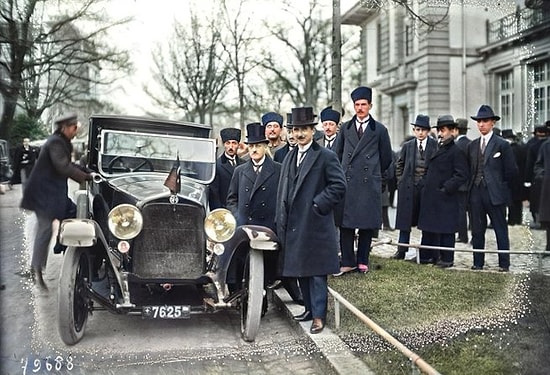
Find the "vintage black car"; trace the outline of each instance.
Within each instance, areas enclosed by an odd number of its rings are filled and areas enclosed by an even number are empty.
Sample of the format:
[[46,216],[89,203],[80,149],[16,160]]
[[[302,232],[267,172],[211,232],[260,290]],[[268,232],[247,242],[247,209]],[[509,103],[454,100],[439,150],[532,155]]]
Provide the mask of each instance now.
[[259,329],[264,294],[263,251],[276,251],[278,246],[276,236],[267,228],[255,226],[236,227],[235,220],[228,210],[220,209],[210,212],[208,208],[208,185],[215,177],[216,141],[209,138],[211,127],[192,123],[153,120],[145,118],[97,115],[90,118],[86,166],[94,172],[94,179],[83,189],[76,192],[77,218],[62,221],[58,238],[60,243],[66,246],[58,291],[58,327],[61,338],[68,345],[75,344],[83,337],[88,317],[95,310],[107,310],[116,314],[138,314],[147,319],[179,319],[202,313],[213,313],[229,309],[240,310],[242,338],[253,342]]

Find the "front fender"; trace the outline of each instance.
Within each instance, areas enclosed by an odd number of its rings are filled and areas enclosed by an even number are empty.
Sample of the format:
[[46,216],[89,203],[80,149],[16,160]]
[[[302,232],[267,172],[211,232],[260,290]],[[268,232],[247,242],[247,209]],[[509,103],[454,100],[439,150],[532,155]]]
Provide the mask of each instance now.
[[225,249],[224,253],[219,256],[216,271],[217,280],[225,282],[229,266],[235,253],[241,246],[245,245],[251,249],[261,251],[275,251],[279,249],[279,240],[275,233],[270,228],[256,225],[244,225],[236,228],[235,233],[231,239],[223,243]]

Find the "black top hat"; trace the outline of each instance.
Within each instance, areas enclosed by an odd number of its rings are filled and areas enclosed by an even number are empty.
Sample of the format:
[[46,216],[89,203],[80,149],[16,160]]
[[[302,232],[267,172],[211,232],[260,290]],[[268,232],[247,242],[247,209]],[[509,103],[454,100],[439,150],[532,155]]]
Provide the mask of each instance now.
[[277,113],[273,112],[268,112],[262,116],[261,121],[263,125],[266,125],[271,122],[277,122],[281,127],[283,123],[283,117]]
[[512,129],[505,129],[501,131],[501,136],[506,139],[515,139],[516,137]]
[[410,124],[416,126],[426,129],[430,129],[430,120],[429,116],[426,115],[418,114],[415,121]]
[[319,122],[315,119],[316,115],[313,112],[313,107],[298,107],[296,108],[292,108],[291,117],[292,123],[291,121],[290,127],[303,126],[315,126]]
[[247,131],[247,138],[245,142],[247,144],[265,143],[269,143],[269,141],[265,135],[265,125],[258,122],[254,122],[256,123],[251,123],[246,125]]
[[457,127],[457,123],[454,120],[453,116],[451,115],[440,115],[437,120],[437,125],[433,127],[436,127],[434,128],[447,127],[453,128]]
[[286,116],[286,126],[287,128],[291,127],[292,119],[292,113],[287,113]]
[[456,120],[457,128],[460,129],[468,129],[468,120],[463,118],[457,118]]
[[483,119],[493,119],[499,122],[500,118],[500,117],[494,114],[494,112],[492,108],[488,105],[481,105],[476,116],[471,116],[471,120],[472,119],[476,121]]
[[360,86],[353,90],[351,94],[352,101],[354,102],[361,99],[366,99],[369,103],[372,102],[372,89],[368,87],[362,86]]
[[225,128],[220,131],[220,136],[222,140],[223,144],[224,143],[230,140],[234,140],[238,142],[240,142],[241,136],[241,130],[236,128]]
[[320,116],[321,122],[328,121],[332,121],[336,123],[337,125],[340,121],[340,113],[332,108],[332,106],[330,106],[320,111]]

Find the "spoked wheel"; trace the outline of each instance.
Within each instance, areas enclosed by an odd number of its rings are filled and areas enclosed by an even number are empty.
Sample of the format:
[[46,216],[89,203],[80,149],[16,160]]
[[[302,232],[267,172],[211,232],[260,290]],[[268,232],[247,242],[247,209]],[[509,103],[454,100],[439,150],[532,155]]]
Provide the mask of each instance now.
[[243,288],[245,292],[241,298],[241,333],[244,340],[248,342],[254,341],[259,329],[263,299],[264,269],[263,254],[261,251],[250,249],[245,266],[243,281]]
[[73,345],[80,341],[84,334],[89,312],[90,300],[86,292],[87,284],[91,281],[90,262],[87,253],[81,248],[69,247],[65,253],[59,284],[58,293],[58,329],[63,342],[68,345]]

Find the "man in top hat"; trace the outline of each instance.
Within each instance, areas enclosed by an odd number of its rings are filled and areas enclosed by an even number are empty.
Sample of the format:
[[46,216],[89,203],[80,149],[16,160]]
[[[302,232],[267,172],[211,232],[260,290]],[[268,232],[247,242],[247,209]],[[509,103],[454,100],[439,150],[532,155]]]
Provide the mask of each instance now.
[[292,108],[292,132],[299,146],[287,154],[283,162],[278,190],[276,217],[277,231],[282,247],[279,260],[282,277],[298,277],[304,301],[305,312],[294,318],[299,321],[312,321],[310,332],[314,334],[321,332],[324,328],[328,300],[327,275],[338,271],[338,251],[333,209],[343,197],[346,187],[344,175],[336,154],[313,141],[316,122],[312,107]]
[[289,127],[292,121],[291,118],[291,113],[287,113],[287,117],[286,136],[287,141],[283,147],[278,149],[274,154],[273,159],[277,162],[282,163],[285,157],[289,151],[292,151],[296,145],[296,141]]
[[[454,248],[455,244],[455,234],[458,223],[457,212],[459,208],[459,188],[467,182],[469,178],[468,162],[466,156],[454,143],[453,130],[457,125],[451,115],[442,115],[438,117],[436,127],[439,141],[437,150],[431,155],[423,187],[418,220],[418,227],[422,232],[421,245]],[[420,249],[420,263],[433,263],[443,268],[452,267],[454,263],[454,250],[443,250],[439,251],[426,249]]]
[[[342,266],[338,275],[358,269],[363,273],[368,272],[369,253],[373,234],[382,226],[382,176],[392,161],[392,148],[387,128],[369,114],[372,107],[372,89],[362,86],[352,90],[351,97],[354,103],[355,114],[350,121],[342,124],[333,149],[337,154],[346,175],[347,187],[345,197],[337,209],[337,224],[340,228],[341,260]],[[359,238],[356,258],[354,254],[355,232],[357,228],[359,232]]]
[[[260,123],[252,123],[247,125],[247,138],[245,142],[247,144],[250,160],[235,168],[228,191],[226,208],[230,210],[236,218],[237,225],[258,225],[267,227],[276,232],[275,219],[277,190],[281,168],[281,164],[273,161],[268,152],[268,140],[265,135],[265,127]],[[265,270],[265,285],[272,285],[277,279],[277,252],[264,252]],[[300,291],[295,280],[284,280],[283,284],[293,299],[301,301]],[[268,304],[264,302],[264,314]],[[236,273],[237,276],[243,273]],[[235,279],[234,284],[239,280]]]
[[240,129],[234,128],[225,128],[220,131],[220,135],[224,148],[224,153],[216,160],[216,172],[215,177],[209,188],[209,205],[211,210],[225,207],[228,189],[235,167],[244,162],[237,154],[239,146],[241,135]]
[[339,127],[341,114],[330,106],[320,111],[320,117],[322,124],[324,133],[324,137],[321,143],[324,147],[333,150],[334,142],[336,138]]
[[[467,181],[464,185],[459,188],[459,208],[458,217],[459,221],[457,229],[457,237],[455,241],[465,243],[469,243],[468,226],[468,195],[469,185]],[[467,137],[468,125],[468,120],[464,118],[457,118],[456,121],[457,125],[454,129],[453,134],[456,146],[466,155],[467,155],[468,144],[472,141]]]
[[42,147],[35,165],[24,189],[21,204],[21,208],[33,211],[37,218],[36,232],[31,263],[31,271],[35,281],[42,289],[48,290],[43,278],[43,272],[46,266],[47,262],[49,244],[52,236],[52,223],[55,219],[59,221],[76,216],[76,206],[68,196],[67,177],[79,183],[92,179],[92,175],[71,161],[73,148],[71,141],[77,134],[79,123],[76,114],[70,113],[59,117],[55,121],[56,128],[54,132]]
[[[410,123],[413,127],[414,138],[404,143],[402,147],[398,158],[396,162],[396,172],[398,197],[395,228],[400,230],[398,243],[409,243],[411,228],[417,225],[420,206],[421,193],[424,185],[424,180],[431,157],[437,150],[437,141],[428,135],[431,129],[429,116],[419,114],[414,122]],[[398,246],[397,253],[392,257],[395,259],[404,259],[409,247],[403,246]]]
[[[472,236],[472,245],[474,249],[485,249],[485,234],[487,227],[487,215],[490,219],[496,236],[498,250],[509,250],[510,246],[506,216],[506,209],[511,201],[510,185],[517,174],[518,170],[510,144],[500,137],[493,134],[493,128],[500,117],[494,114],[493,109],[487,105],[481,105],[476,115],[470,117],[477,122],[477,126],[481,136],[470,143],[468,147],[468,158],[470,166],[470,204]],[[510,263],[509,253],[498,253],[499,270],[506,273],[509,269]],[[477,251],[473,256],[473,270],[482,270],[485,264],[485,254]]]
[[541,182],[534,178],[534,166],[538,156],[540,147],[548,137],[546,126],[535,126],[533,133],[533,137],[527,142],[526,147],[525,178],[525,184],[528,189],[529,201],[529,208],[533,218],[533,221],[530,226],[533,229],[540,229],[540,226],[538,218],[538,211],[540,199],[541,186]]
[[266,136],[269,142],[269,148],[271,152],[271,155],[274,155],[276,151],[284,147],[285,143],[282,139],[283,122],[283,118],[280,114],[273,112],[268,112],[263,115],[261,119],[262,124],[265,126]]

